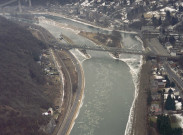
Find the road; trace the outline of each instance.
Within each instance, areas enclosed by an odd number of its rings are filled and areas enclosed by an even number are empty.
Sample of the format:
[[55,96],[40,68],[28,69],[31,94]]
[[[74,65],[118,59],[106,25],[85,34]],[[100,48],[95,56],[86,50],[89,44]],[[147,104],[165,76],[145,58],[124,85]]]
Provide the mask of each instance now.
[[176,73],[172,71],[169,64],[168,63],[164,63],[164,67],[166,70],[170,79],[174,80],[178,86],[178,89],[179,87],[182,92],[183,89],[183,81],[175,74]]
[[177,76],[175,72],[174,73],[170,67],[170,65],[166,62],[165,64],[164,62],[164,67],[167,72],[168,76],[170,80],[174,80],[176,84],[177,89],[178,87],[180,97],[183,99],[183,92],[182,94],[183,86],[183,81],[178,77],[180,76]]
[[65,80],[68,80],[66,81],[65,82],[64,87],[64,91],[66,92],[63,92],[67,94],[65,94],[67,97],[68,98],[64,98],[64,100],[66,108],[63,109],[67,111],[63,114],[61,115],[65,115],[64,119],[63,121],[59,123],[58,127],[60,128],[58,129],[59,128],[54,129],[57,130],[62,129],[64,126],[67,120],[67,118],[70,112],[71,108],[72,92],[72,83],[70,74],[61,58],[58,54],[58,52],[51,50],[51,53],[53,57],[54,61],[55,64],[59,72],[62,72],[64,75]]
[[55,43],[56,46],[61,49],[75,49],[73,48],[77,49],[92,50],[97,51],[101,51],[114,52],[125,53],[132,54],[141,55],[145,55],[146,53],[141,50],[124,49],[119,48],[115,47],[108,47],[104,46],[106,47],[100,46],[91,46],[93,47],[85,45],[84,46],[80,45],[69,45],[71,44],[67,45],[62,44],[58,43]]
[[167,51],[160,43],[157,38],[151,38],[153,39],[148,39],[150,40],[146,39],[146,42],[151,51],[152,52],[156,55],[170,56],[170,55]]
[[75,65],[78,75],[78,87],[76,91],[76,97],[74,102],[71,108],[67,117],[64,121],[65,121],[62,125],[62,126],[59,130],[57,134],[58,135],[68,135],[70,133],[73,122],[75,119],[76,112],[78,111],[78,106],[79,108],[80,103],[84,88],[84,77],[83,72],[81,66],[75,57],[69,52],[70,56],[72,60]]
[[[151,50],[153,52],[157,55],[167,55],[171,56],[170,55],[167,51],[159,42],[157,38],[153,38],[149,40],[147,39],[146,39],[148,46]],[[170,79],[175,81],[180,89],[183,90],[183,82],[171,69],[169,64],[167,63],[169,62],[164,62],[164,67],[167,72]]]
[[[154,54],[159,55],[167,55],[171,56],[170,55],[167,51],[159,42],[157,38],[153,38],[148,41],[147,39],[147,42],[149,46],[149,47]],[[169,62],[164,62],[164,67],[167,72],[170,79],[175,81],[178,86],[180,89],[181,90],[183,90],[183,82],[171,69],[169,64],[167,63]],[[182,97],[183,99],[183,96]]]
[[19,0],[11,0],[5,3],[0,5],[0,7],[4,7],[8,5],[17,1]]
[[[79,108],[81,101],[83,95],[85,82],[84,81],[84,73],[82,67],[80,63],[73,54],[69,51],[68,50],[69,57],[70,57],[72,61],[75,66],[77,72],[78,78],[78,86],[76,92],[76,96],[72,106],[67,117],[64,121],[66,120],[66,122],[62,124],[62,126],[57,133],[57,135],[69,135],[71,131],[72,125],[74,122],[76,115],[77,112]],[[65,39],[63,42],[64,43],[68,43]]]

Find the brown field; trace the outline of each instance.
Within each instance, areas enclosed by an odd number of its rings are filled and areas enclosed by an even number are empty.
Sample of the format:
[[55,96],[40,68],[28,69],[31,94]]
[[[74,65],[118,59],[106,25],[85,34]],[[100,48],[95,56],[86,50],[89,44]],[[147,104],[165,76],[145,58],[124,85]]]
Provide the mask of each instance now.
[[109,35],[100,33],[97,33],[87,32],[82,31],[78,34],[89,39],[98,45],[101,45],[111,47],[117,47],[121,48],[121,36],[113,34]]

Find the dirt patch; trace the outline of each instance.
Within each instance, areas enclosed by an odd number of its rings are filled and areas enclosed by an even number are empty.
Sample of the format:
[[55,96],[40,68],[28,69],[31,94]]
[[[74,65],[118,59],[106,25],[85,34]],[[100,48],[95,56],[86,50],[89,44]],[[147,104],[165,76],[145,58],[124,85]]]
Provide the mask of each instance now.
[[63,39],[67,41],[68,43],[72,45],[73,43],[73,41],[65,35],[62,34]]
[[[103,46],[105,49],[105,47],[109,47],[122,48],[121,38],[122,38],[120,33],[116,31],[113,31],[112,34],[108,35],[106,34],[98,33],[86,32],[82,31],[78,34],[80,35],[86,38],[87,38],[92,41],[98,45]],[[119,58],[119,54],[121,53],[118,52],[113,52],[111,53],[114,57]]]
[[97,33],[87,32],[82,31],[78,34],[89,39],[98,45],[106,46],[111,47],[116,47],[120,48],[122,47],[121,42],[121,37],[118,33],[118,35],[113,34],[109,35],[100,33]]

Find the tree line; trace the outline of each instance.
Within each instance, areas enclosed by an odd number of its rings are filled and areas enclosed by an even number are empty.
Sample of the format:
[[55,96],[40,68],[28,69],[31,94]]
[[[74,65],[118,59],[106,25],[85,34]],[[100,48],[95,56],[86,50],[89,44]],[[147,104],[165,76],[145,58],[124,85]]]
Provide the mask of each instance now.
[[169,116],[167,115],[159,115],[157,118],[157,128],[160,134],[163,135],[181,135],[182,133],[182,129],[180,127],[176,128],[172,128],[171,125],[171,121]]

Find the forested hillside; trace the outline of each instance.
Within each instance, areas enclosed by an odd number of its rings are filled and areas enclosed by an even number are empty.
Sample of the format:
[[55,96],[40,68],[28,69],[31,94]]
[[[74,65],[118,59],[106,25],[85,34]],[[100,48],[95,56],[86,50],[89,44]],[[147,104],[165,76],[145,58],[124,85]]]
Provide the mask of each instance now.
[[29,135],[31,134],[38,135],[43,133],[38,132],[40,126],[48,121],[41,116],[42,109],[47,109],[51,106],[51,102],[48,97],[44,94],[45,86],[45,79],[40,66],[37,62],[38,57],[39,58],[42,49],[47,48],[44,44],[35,38],[33,37],[31,33],[20,26],[1,17],[0,18],[0,94],[0,134],[3,135],[13,134],[14,135]]

